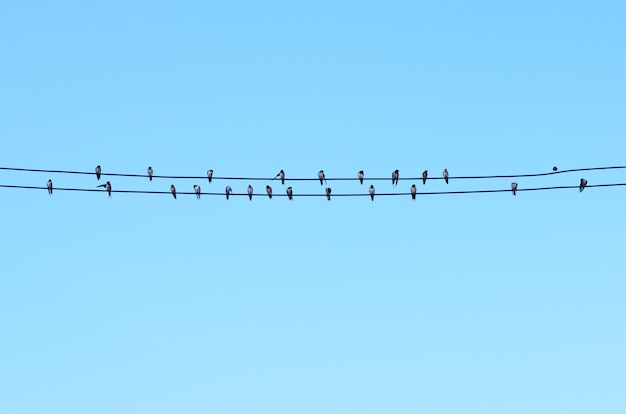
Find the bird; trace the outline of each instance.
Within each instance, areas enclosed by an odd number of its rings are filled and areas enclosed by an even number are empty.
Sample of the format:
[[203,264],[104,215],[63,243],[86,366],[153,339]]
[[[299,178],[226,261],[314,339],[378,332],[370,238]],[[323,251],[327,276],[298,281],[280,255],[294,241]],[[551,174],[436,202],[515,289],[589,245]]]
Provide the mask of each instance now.
[[361,186],[363,184],[364,176],[364,171],[362,170],[361,169],[358,173],[358,178],[360,182]]
[[289,200],[293,200],[293,191],[291,186],[286,189],[286,192]]
[[553,170],[555,173],[558,169],[555,165],[552,170]]
[[426,170],[422,173],[422,178],[424,186],[425,185],[428,175],[428,171]]
[[443,170],[443,175],[445,183],[448,184],[449,177],[448,170],[446,169]]
[[392,185],[396,185],[398,184],[399,176],[399,170],[396,169],[392,174]]
[[147,170],[147,173],[149,177],[149,180],[152,181],[153,171],[153,170],[151,166],[149,166]]
[[325,191],[326,192],[327,200],[331,201],[331,190],[332,192],[331,188],[327,187]]
[[266,191],[268,195],[268,196],[271,200],[272,196],[272,188],[268,185],[266,185]]
[[175,200],[176,198],[176,189],[174,185],[173,184],[170,186],[170,190],[174,198]]
[[101,166],[99,165],[97,165],[95,169],[96,176],[97,180],[100,180],[101,176]]
[[369,192],[372,201],[374,200],[375,190],[374,186],[372,185],[370,185]]
[[582,192],[586,186],[587,184],[587,180],[583,178],[581,178],[579,187],[579,191]]
[[49,195],[52,195],[53,193],[53,184],[51,179],[49,179],[47,183],[47,187]]
[[247,190],[249,197],[250,201],[252,200],[253,192],[253,188],[250,184],[247,189]]
[[110,182],[108,180],[106,183],[98,186],[99,187],[104,187],[108,193],[108,196],[111,197],[111,189],[112,187]]
[[281,169],[274,179],[279,178],[279,176],[281,180],[281,184],[283,184],[284,186],[285,175],[284,171]]
[[207,171],[207,175],[209,183],[213,182],[212,181],[213,175],[213,170],[211,169]]
[[322,185],[326,182],[325,175],[323,170],[320,170],[318,173],[318,177],[320,181],[321,186]]
[[230,186],[226,186],[225,188],[226,198],[228,201],[230,193],[232,192],[232,188]]
[[516,182],[512,182],[511,185],[512,192],[515,197],[516,193],[518,185]]
[[416,186],[414,183],[411,187],[411,195],[413,200],[417,199],[416,198],[416,195],[417,191]]
[[201,189],[199,185],[195,185],[193,186],[197,199],[200,200],[201,193]]

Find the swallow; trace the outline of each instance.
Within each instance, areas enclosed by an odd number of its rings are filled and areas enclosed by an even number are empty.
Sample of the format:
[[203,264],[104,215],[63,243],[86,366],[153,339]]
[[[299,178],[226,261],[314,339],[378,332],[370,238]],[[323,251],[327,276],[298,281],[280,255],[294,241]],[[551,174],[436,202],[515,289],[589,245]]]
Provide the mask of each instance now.
[[173,184],[170,186],[170,190],[174,198],[176,199],[176,189],[174,185]]
[[207,171],[207,177],[210,184],[212,182],[213,174],[213,170],[211,169]]
[[552,170],[553,170],[555,173],[558,169],[555,165]]
[[111,184],[108,180],[106,183],[98,186],[99,187],[104,187],[108,193],[108,196],[111,197]]
[[268,185],[266,185],[266,191],[268,195],[268,196],[271,200],[272,196],[272,188]]
[[416,198],[416,192],[417,194],[416,186],[414,183],[411,187],[411,195],[413,200],[417,199]]
[[325,175],[323,170],[320,170],[318,173],[318,177],[320,181],[321,186],[322,185],[326,182]]
[[399,170],[396,169],[392,174],[392,185],[396,185],[398,184],[399,176]]
[[286,192],[289,200],[293,200],[293,191],[291,186],[286,189]]
[[201,193],[201,189],[199,185],[195,185],[193,186],[197,199],[200,200]]
[[425,185],[428,175],[428,171],[426,170],[422,173],[422,178],[424,186]]
[[512,182],[511,185],[512,192],[515,197],[516,193],[518,185],[516,182]]
[[374,201],[375,189],[373,185],[370,185],[369,191],[370,197],[371,195],[371,200]]
[[281,169],[274,179],[279,178],[281,179],[281,184],[283,184],[284,186],[285,175],[284,171]]
[[232,192],[232,188],[230,186],[226,186],[225,188],[226,198],[228,201],[230,193]]
[[332,192],[331,188],[327,187],[325,191],[326,192],[327,200],[331,201],[331,190]]
[[443,170],[443,175],[445,183],[448,184],[449,177],[448,170],[446,169]]
[[100,180],[101,176],[101,166],[99,165],[97,165],[95,169],[96,176],[97,180]]
[[250,184],[247,189],[247,192],[249,196],[250,201],[252,200],[253,192],[253,188]]
[[586,186],[587,184],[587,180],[583,178],[581,178],[579,187],[579,191],[582,192]]
[[49,195],[52,195],[53,193],[53,184],[51,179],[49,179],[47,183],[47,187]]
[[362,170],[361,169],[358,173],[358,178],[360,182],[361,186],[363,184],[364,176],[364,171]]
[[149,177],[149,180],[152,181],[153,171],[153,170],[151,166],[149,166],[147,170],[147,173]]

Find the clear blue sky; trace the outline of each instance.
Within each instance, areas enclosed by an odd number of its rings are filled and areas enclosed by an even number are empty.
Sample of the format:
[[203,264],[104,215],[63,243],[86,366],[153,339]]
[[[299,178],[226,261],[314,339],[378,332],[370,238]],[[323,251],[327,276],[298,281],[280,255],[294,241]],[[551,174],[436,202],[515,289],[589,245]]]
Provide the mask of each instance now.
[[[254,199],[186,196],[85,193],[0,189],[2,212],[0,299],[0,413],[382,413],[486,414],[626,413],[626,312],[624,187],[616,188],[476,195],[369,198]],[[447,167],[452,175],[521,173],[626,164],[626,6],[619,1],[435,2],[366,1],[4,2],[0,6],[0,166],[91,171],[99,163],[105,172],[144,173],[149,164],[162,175],[203,175],[209,167],[222,176],[273,176],[282,168],[291,176],[353,176],[362,168],[368,176],[419,176],[425,168],[437,176]],[[226,184],[243,193],[247,182],[113,178],[114,189],[167,190],[173,182],[181,192],[199,183],[204,191],[222,191]],[[96,177],[0,171],[0,184],[44,185],[50,177],[57,187],[96,188]],[[624,169],[518,180],[520,186],[577,185],[583,175],[591,184],[626,182]],[[420,190],[508,188],[511,180],[463,181],[417,183]],[[370,183],[334,182],[333,192],[366,192]],[[411,183],[403,180],[395,191],[387,181],[375,183],[378,192],[407,191]],[[318,183],[292,183],[296,193],[323,191]],[[262,192],[266,182],[254,182],[255,192]],[[283,194],[285,188],[274,181],[274,192]]]

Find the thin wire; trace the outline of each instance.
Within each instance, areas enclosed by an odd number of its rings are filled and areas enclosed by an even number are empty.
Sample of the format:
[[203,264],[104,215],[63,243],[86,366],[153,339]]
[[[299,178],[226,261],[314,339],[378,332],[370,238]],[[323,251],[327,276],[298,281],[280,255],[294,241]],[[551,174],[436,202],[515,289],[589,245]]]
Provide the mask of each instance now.
[[[473,190],[453,191],[431,192],[418,192],[415,194],[419,196],[428,195],[446,195],[469,194],[511,192],[511,189],[498,189],[494,190]],[[561,186],[526,188],[518,188],[516,192],[553,190],[564,189],[579,189],[578,185],[572,186]],[[112,190],[112,193],[143,194],[156,194],[171,195],[170,191],[125,190],[124,190]],[[105,189],[62,188],[53,188],[53,191],[99,192],[106,193]],[[24,189],[47,190],[47,187],[39,186],[1,185],[0,183],[0,188]],[[370,193],[347,193],[345,194],[331,194],[331,197],[370,197]],[[609,184],[599,184],[587,185],[585,188],[626,186],[626,183],[613,183]],[[407,196],[412,194],[411,193],[385,193],[375,194],[375,197],[398,196]],[[326,193],[314,194],[299,194],[295,193],[292,197],[326,197]],[[219,196],[224,197],[226,193],[202,192],[199,194],[209,196]],[[176,195],[196,195],[196,192],[177,192]],[[248,197],[248,193],[230,193],[230,196],[243,196]],[[261,193],[254,193],[253,196],[260,197],[267,197],[267,194]],[[273,197],[287,197],[287,194],[273,194]]]
[[[541,173],[502,175],[457,176],[449,176],[449,180],[464,179],[487,179],[537,177],[576,172],[603,170],[626,169],[626,166],[611,166],[609,167],[599,167],[581,168]],[[0,167],[0,170],[10,171],[31,172],[65,174],[90,175],[96,175],[96,172],[88,172],[61,170],[31,169],[24,168]],[[259,181],[271,181],[277,178],[241,177],[224,177],[214,176],[211,180],[236,180]],[[197,179],[206,180],[208,176],[181,176],[159,175],[153,175],[152,178],[167,179]],[[149,178],[148,174],[137,174],[111,173],[101,172],[101,176]],[[286,176],[285,181],[319,181],[319,178],[287,178]],[[354,178],[326,178],[325,181],[355,181],[360,179],[356,177]],[[378,176],[373,178],[364,178],[364,181],[379,181],[390,180],[390,177],[382,178]],[[400,177],[399,180],[422,180],[422,177]],[[437,176],[438,177],[428,177],[427,180],[442,180],[445,178]]]

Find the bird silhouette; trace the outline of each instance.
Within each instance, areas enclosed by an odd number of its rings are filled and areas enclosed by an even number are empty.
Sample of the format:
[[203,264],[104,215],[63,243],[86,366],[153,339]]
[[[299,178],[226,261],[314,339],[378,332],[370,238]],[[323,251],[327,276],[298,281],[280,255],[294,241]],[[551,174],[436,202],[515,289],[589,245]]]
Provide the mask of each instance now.
[[582,192],[585,188],[587,185],[587,180],[583,178],[581,178],[579,187],[579,191]]
[[51,179],[49,179],[47,183],[47,188],[49,195],[52,195],[53,193],[53,184]]
[[426,170],[422,173],[422,178],[424,186],[425,185],[428,175],[428,171]]
[[95,169],[96,176],[97,180],[100,180],[101,176],[101,166],[99,165],[97,165]]
[[416,195],[417,191],[416,186],[414,183],[411,187],[411,195],[413,200],[417,199],[416,198]]
[[268,185],[266,185],[266,191],[268,195],[268,196],[271,200],[272,196],[272,188]]
[[358,173],[358,178],[360,182],[361,186],[363,184],[364,176],[364,171],[362,170],[361,169]]
[[110,182],[108,180],[106,183],[98,186],[99,187],[104,187],[108,193],[108,196],[111,197],[111,193],[112,187]]
[[207,171],[207,177],[210,184],[212,182],[213,174],[213,170],[211,169]]
[[253,192],[253,188],[250,184],[247,189],[247,192],[249,196],[250,201],[252,200]]
[[517,189],[518,188],[518,184],[516,182],[512,182],[511,185],[512,192],[515,197]]
[[293,191],[291,186],[286,189],[286,192],[289,200],[293,200]]
[[173,184],[170,186],[170,190],[175,200],[177,198],[176,195],[176,189],[174,185]]
[[326,192],[327,200],[330,201],[331,199],[331,190],[332,192],[331,188],[327,187],[325,191]]
[[396,185],[398,184],[399,176],[399,170],[396,169],[392,174],[392,185]]
[[375,191],[375,189],[373,185],[370,185],[369,191],[370,197],[371,195],[371,200],[374,201]]
[[225,188],[226,198],[228,201],[230,193],[232,192],[232,188],[230,186],[226,186]]
[[443,175],[445,183],[448,184],[449,177],[448,170],[446,169],[443,170]]
[[199,185],[193,185],[194,191],[198,200],[200,200],[201,193],[201,189]]
[[149,166],[147,170],[148,176],[149,176],[149,180],[152,181],[153,174],[153,170],[151,166]]
[[284,185],[285,178],[285,174],[283,170],[281,169],[274,179],[279,178],[280,178],[282,184]]
[[325,175],[324,171],[322,170],[321,169],[318,173],[318,177],[320,181],[321,186],[322,185],[326,182]]

